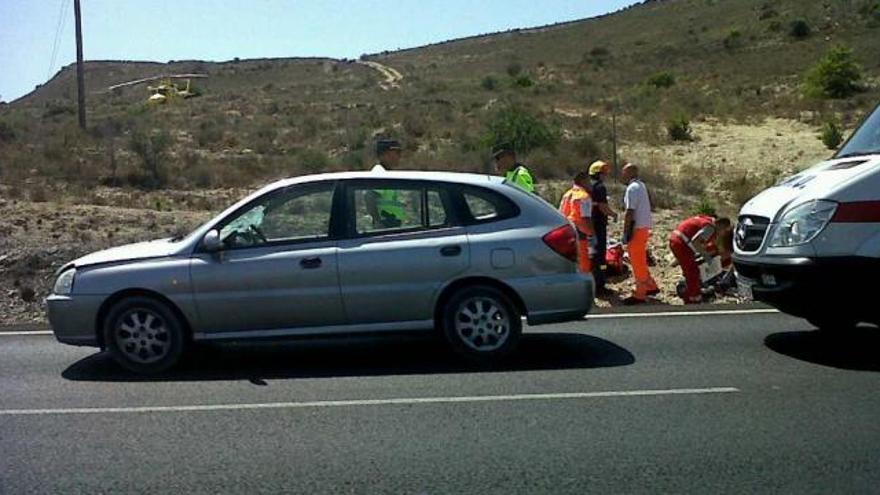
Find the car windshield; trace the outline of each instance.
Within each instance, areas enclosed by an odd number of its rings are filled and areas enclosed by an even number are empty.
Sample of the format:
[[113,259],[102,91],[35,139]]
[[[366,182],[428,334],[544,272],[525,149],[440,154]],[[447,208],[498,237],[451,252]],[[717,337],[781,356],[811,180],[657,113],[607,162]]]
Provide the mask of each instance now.
[[847,157],[880,153],[880,105],[874,111],[862,124],[856,131],[852,137],[846,144],[837,154],[834,158],[843,158]]

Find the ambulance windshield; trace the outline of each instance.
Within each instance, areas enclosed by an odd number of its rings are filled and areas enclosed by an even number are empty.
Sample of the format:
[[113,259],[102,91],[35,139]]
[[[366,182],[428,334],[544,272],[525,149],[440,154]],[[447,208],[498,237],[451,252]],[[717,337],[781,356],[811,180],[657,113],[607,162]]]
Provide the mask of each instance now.
[[880,106],[878,106],[856,131],[852,137],[837,154],[835,158],[842,158],[867,155],[872,154],[880,154]]

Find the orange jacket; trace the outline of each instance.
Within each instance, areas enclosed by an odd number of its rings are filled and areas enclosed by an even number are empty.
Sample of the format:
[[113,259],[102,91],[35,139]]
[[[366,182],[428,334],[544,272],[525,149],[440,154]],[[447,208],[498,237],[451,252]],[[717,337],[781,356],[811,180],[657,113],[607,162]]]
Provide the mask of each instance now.
[[559,210],[568,220],[572,222],[580,233],[588,235],[593,235],[592,228],[588,222],[591,218],[592,206],[592,201],[589,193],[582,187],[574,184],[563,196],[560,203]]

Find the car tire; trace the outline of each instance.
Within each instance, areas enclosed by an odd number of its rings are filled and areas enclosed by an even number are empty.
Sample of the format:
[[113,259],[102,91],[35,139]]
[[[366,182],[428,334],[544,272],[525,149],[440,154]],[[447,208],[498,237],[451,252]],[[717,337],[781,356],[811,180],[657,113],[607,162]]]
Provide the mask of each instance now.
[[820,331],[825,332],[835,332],[852,330],[857,327],[859,321],[843,317],[825,315],[806,317],[809,323],[814,326]]
[[127,370],[142,374],[158,373],[169,369],[181,359],[186,343],[185,326],[167,304],[149,297],[132,297],[121,300],[110,309],[104,322],[104,343],[112,358],[121,366]]
[[516,348],[522,331],[521,317],[512,301],[500,290],[487,286],[472,286],[457,291],[446,302],[443,309],[441,327],[446,341],[456,353],[472,361],[486,364],[497,361],[509,355]]

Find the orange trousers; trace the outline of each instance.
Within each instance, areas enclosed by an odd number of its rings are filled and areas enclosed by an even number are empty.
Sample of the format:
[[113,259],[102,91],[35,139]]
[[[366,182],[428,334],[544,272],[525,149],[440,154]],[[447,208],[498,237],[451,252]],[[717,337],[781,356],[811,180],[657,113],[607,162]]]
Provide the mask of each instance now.
[[592,273],[592,261],[589,252],[589,243],[587,239],[580,239],[577,241],[578,253],[578,261],[579,271],[586,273]]
[[650,273],[647,261],[647,246],[651,233],[650,229],[644,228],[639,228],[634,230],[632,238],[627,247],[635,281],[635,288],[632,296],[637,299],[647,299],[649,291],[653,291],[658,289],[657,285]]

